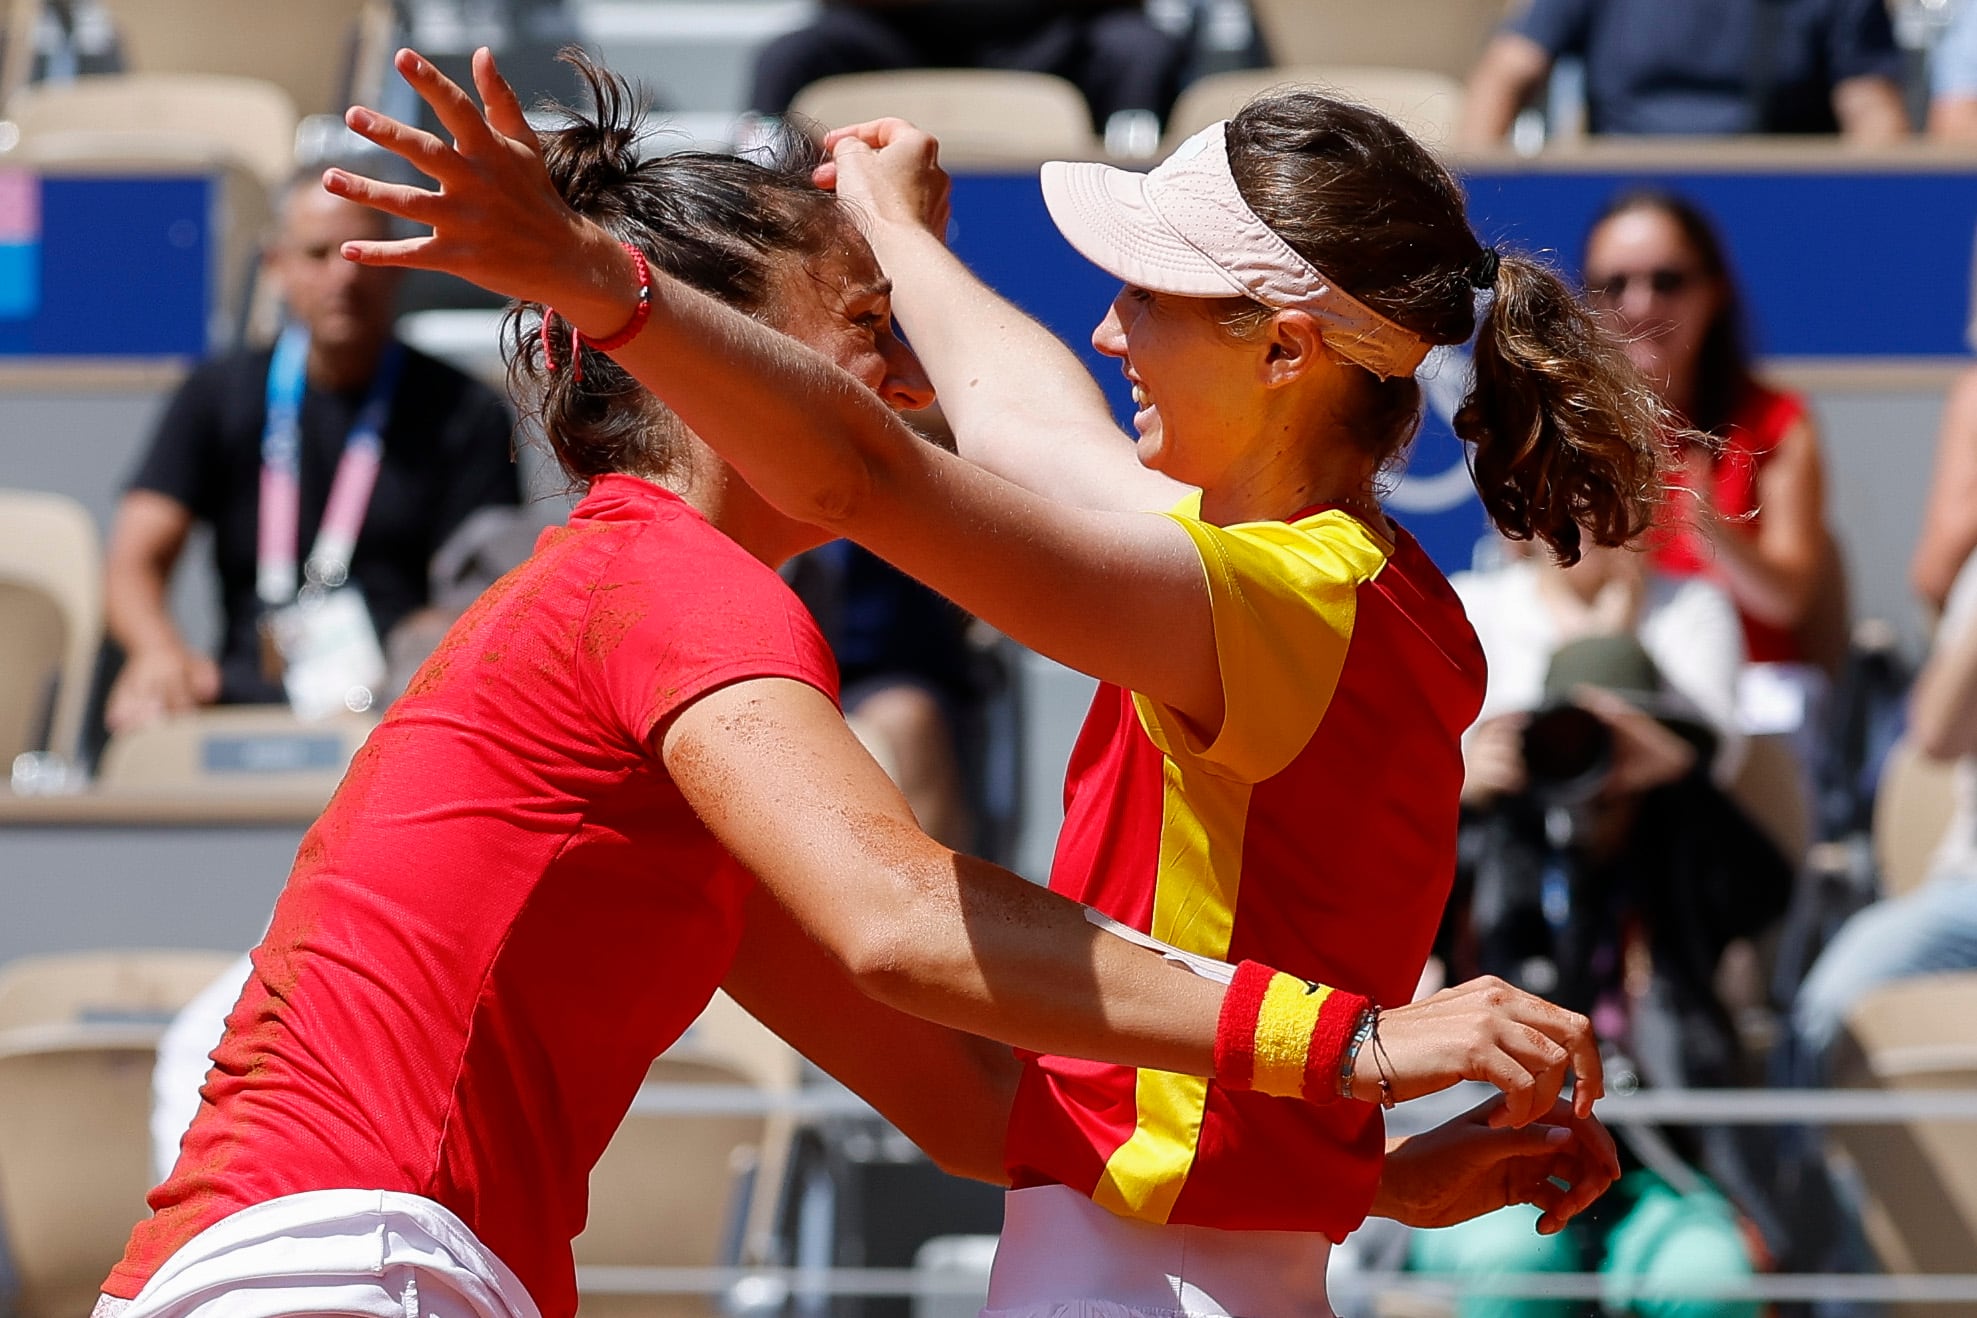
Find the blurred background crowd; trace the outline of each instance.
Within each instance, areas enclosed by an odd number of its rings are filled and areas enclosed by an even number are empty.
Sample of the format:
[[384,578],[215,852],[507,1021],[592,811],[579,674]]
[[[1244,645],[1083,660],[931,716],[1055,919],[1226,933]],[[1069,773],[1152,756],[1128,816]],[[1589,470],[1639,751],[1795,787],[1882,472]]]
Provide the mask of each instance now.
[[[362,156],[338,115],[354,101],[415,113],[387,58],[410,43],[455,73],[486,43],[528,100],[575,93],[557,50],[578,43],[650,89],[655,149],[756,149],[783,115],[822,128],[895,113],[934,130],[957,180],[953,242],[990,280],[1075,343],[1110,295],[1045,233],[1033,173],[1045,157],[1147,161],[1269,85],[1310,82],[1387,111],[1446,154],[1469,185],[1485,240],[1541,248],[1572,275],[1685,426],[1658,527],[1635,551],[1595,550],[1571,568],[1486,536],[1446,421],[1463,392],[1464,355],[1437,354],[1417,453],[1389,482],[1389,506],[1454,576],[1491,665],[1484,713],[1467,738],[1461,870],[1425,986],[1492,972],[1592,1015],[1609,1047],[1618,1096],[1689,1096],[1621,1129],[1630,1173],[1598,1211],[1555,1238],[1513,1211],[1443,1232],[1365,1232],[1335,1257],[1340,1312],[1752,1314],[1773,1306],[1868,1312],[1902,1289],[1832,1285],[1832,1277],[1977,1277],[1977,369],[1967,363],[1977,199],[1977,0],[536,0],[0,0],[0,766],[0,1163],[0,1312],[81,1313],[141,1202],[203,1064],[198,991],[224,1007],[300,837],[373,721],[456,617],[569,508],[503,388],[499,307],[461,284],[345,264],[338,244],[384,232],[383,221],[315,188],[317,170]],[[867,1311],[970,1312],[999,1211],[994,1193],[953,1182],[722,1001],[652,1078],[595,1184],[585,1312]],[[1043,876],[1086,680],[1020,650],[853,545],[830,544],[788,569],[837,649],[850,721],[938,839]],[[281,628],[297,592],[360,588],[325,677]],[[864,1299],[797,1294],[754,1268],[872,1267]],[[1854,1094],[1844,1121],[1800,1125],[1781,1092]],[[1895,1098],[1936,1089],[1969,1103],[1909,1117]],[[1806,1274],[1830,1284],[1766,1292],[1752,1280]],[[745,1102],[679,1101],[696,1084]]]

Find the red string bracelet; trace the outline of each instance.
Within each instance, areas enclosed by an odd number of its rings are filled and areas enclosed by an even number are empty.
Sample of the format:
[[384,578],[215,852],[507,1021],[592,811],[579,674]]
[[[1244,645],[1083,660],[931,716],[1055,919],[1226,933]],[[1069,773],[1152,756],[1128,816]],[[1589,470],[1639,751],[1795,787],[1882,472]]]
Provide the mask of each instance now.
[[[607,337],[588,340],[592,349],[609,352],[623,347],[637,337],[649,319],[652,307],[652,283],[647,258],[637,246],[628,242],[620,244],[633,259],[639,281],[638,302],[627,323],[620,330]],[[551,321],[557,314],[552,307],[544,307],[539,333],[546,369],[552,372],[557,369],[550,332]],[[584,338],[573,324],[570,328],[573,377],[579,383],[582,379],[581,352]]]

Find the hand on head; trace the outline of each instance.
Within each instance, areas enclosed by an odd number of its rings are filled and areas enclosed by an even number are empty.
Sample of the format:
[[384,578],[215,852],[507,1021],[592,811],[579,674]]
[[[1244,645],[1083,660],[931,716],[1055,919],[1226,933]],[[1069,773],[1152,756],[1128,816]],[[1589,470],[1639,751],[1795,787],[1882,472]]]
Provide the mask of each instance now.
[[820,187],[836,190],[840,196],[860,207],[876,221],[920,226],[944,239],[950,216],[951,178],[938,163],[939,141],[903,119],[887,118],[831,130],[822,143],[832,156],[817,168],[814,178]]

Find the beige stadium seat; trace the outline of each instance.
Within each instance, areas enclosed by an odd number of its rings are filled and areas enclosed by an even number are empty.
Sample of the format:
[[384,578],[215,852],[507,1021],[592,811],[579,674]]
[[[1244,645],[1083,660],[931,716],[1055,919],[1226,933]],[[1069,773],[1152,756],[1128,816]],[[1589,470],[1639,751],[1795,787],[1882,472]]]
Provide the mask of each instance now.
[[289,795],[319,792],[325,802],[377,720],[371,715],[347,715],[308,723],[298,719],[285,705],[208,707],[113,736],[105,747],[97,777],[104,791],[214,792],[235,795]]
[[188,950],[105,950],[26,956],[0,964],[0,1032],[39,1026],[109,1023],[163,1025],[237,958],[235,953]]
[[1280,65],[1337,64],[1423,69],[1464,81],[1496,26],[1506,17],[1507,0],[1279,0],[1250,0],[1253,14],[1274,61]]
[[[383,67],[392,33],[391,0],[286,0],[97,0],[115,25],[126,68],[134,72],[220,74],[269,80],[281,88],[302,114],[339,113],[353,100],[376,103],[375,85],[363,87],[361,78],[374,78]],[[349,78],[354,68],[361,82],[353,89]]]
[[19,1289],[12,1312],[19,1318],[75,1318],[90,1311],[105,1274],[120,1256],[131,1228],[146,1215],[145,1197],[151,1185],[148,1124],[151,1078],[160,1026],[96,1023],[24,1027],[0,1032],[0,1212]]
[[792,114],[831,128],[889,116],[907,119],[940,139],[943,163],[1033,161],[1044,158],[1095,158],[1103,151],[1091,128],[1088,106],[1075,84],[1049,74],[975,69],[937,69],[854,74],[829,77],[805,87],[792,104]]
[[[15,93],[6,104],[6,115],[19,129],[22,148],[38,149],[42,161],[66,154],[82,157],[163,155],[172,160],[218,157],[236,159],[271,188],[281,186],[293,172],[295,131],[298,117],[294,101],[279,86],[259,78],[182,73],[129,73],[85,76],[67,82],[32,84]],[[35,148],[36,139],[52,139]]]
[[1374,108],[1399,123],[1424,144],[1439,150],[1452,139],[1461,109],[1463,87],[1449,76],[1417,69],[1326,64],[1228,72],[1201,78],[1184,90],[1168,120],[1167,150],[1207,125],[1228,118],[1259,93],[1286,87],[1308,87],[1336,98]]
[[1805,776],[1789,738],[1782,734],[1747,737],[1742,761],[1729,794],[1753,821],[1759,825],[1796,869],[1802,863],[1813,840],[1813,823]]
[[[1871,1244],[1889,1272],[1968,1272],[1977,1253],[1977,1123],[1948,1121],[1833,1128],[1832,1137],[1856,1165],[1865,1194],[1863,1218]],[[1846,1027],[1857,1052],[1835,1068],[1845,1082],[1889,1089],[1977,1089],[1977,972],[1920,977],[1885,986],[1864,997],[1849,1016]]]
[[45,725],[48,749],[72,758],[79,752],[87,703],[103,626],[101,551],[95,522],[79,503],[62,495],[0,489],[0,776],[20,751],[31,749]]
[[1931,861],[1942,840],[1954,810],[1954,765],[1926,757],[1904,739],[1891,748],[1882,769],[1875,801],[1872,832],[1884,897],[1898,896],[1915,889],[1927,875]]
[[[745,1210],[733,1201],[737,1189],[754,1181],[750,1173],[767,1128],[764,1117],[756,1114],[633,1114],[627,1117],[591,1175],[589,1223],[573,1244],[580,1275],[586,1268],[715,1267],[735,1262],[730,1240],[735,1213]],[[581,1318],[717,1318],[723,1312],[719,1295],[637,1295],[600,1289],[582,1279]],[[753,1086],[747,1069],[708,1059],[668,1055],[652,1063],[647,1082],[672,1085]]]

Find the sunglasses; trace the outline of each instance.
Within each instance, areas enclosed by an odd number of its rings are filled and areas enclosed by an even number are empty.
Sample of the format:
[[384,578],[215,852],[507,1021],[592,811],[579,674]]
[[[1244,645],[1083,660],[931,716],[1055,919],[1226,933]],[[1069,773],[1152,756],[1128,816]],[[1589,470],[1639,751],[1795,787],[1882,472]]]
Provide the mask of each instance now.
[[1698,279],[1696,272],[1680,268],[1664,267],[1642,272],[1620,272],[1595,283],[1589,283],[1588,292],[1594,301],[1609,305],[1616,305],[1624,299],[1630,287],[1637,282],[1644,282],[1655,297],[1667,297],[1682,293]]

